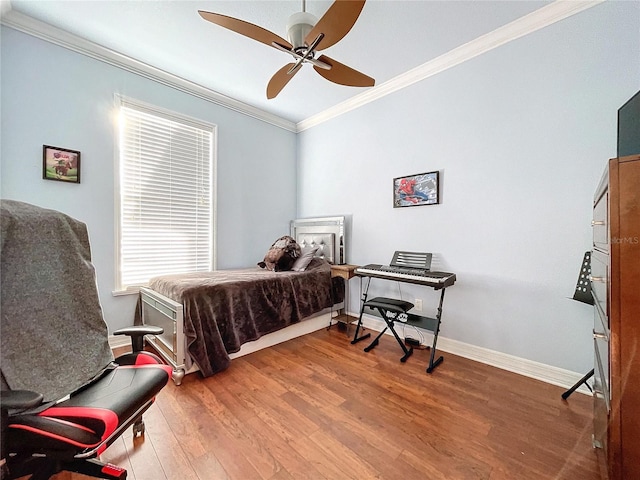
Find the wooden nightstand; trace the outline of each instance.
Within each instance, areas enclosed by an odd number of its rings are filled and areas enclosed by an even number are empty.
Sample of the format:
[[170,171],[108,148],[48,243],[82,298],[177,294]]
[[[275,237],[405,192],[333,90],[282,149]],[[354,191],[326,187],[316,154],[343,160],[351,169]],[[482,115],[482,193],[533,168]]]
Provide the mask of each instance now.
[[[349,303],[349,280],[355,276],[354,272],[358,265],[345,264],[343,265],[331,265],[331,277],[342,277],[345,281],[345,287],[344,308],[340,309],[336,317],[332,317],[331,321],[336,320],[337,322],[345,324],[347,328],[347,335],[349,335],[349,328],[350,324],[358,320],[358,318],[347,314]],[[329,328],[331,326],[330,322]]]
[[331,265],[331,273],[332,277],[341,277],[348,280],[355,276],[354,272],[358,265],[343,264],[345,265]]

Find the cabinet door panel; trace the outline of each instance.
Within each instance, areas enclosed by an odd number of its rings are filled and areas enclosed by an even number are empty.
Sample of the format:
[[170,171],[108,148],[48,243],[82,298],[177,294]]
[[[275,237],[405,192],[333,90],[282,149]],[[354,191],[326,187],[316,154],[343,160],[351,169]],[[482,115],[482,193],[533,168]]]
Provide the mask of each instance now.
[[610,408],[610,382],[609,359],[609,340],[604,333],[594,330],[594,342],[595,354],[594,359],[595,363],[594,378],[595,376],[594,382],[597,382],[598,390],[600,390],[604,397],[608,411]]
[[593,235],[593,245],[600,250],[607,252],[609,251],[609,233],[608,210],[608,190],[600,198],[594,206],[592,223]]
[[[603,370],[603,361],[608,364],[608,352],[600,352],[600,347],[598,339],[594,339],[594,344],[595,356],[593,392],[594,402],[594,415],[593,424],[594,428],[593,441],[594,447],[602,448],[605,452],[604,458],[606,458],[608,445],[607,440],[607,432],[610,408],[607,384],[608,373]],[[600,359],[602,354],[607,355],[604,359]]]
[[602,318],[607,319],[605,326],[608,330],[610,327],[608,319],[609,317],[609,294],[608,290],[609,276],[609,256],[597,251],[593,251],[591,259],[591,277],[590,277],[592,293],[594,298],[595,307],[599,310]]

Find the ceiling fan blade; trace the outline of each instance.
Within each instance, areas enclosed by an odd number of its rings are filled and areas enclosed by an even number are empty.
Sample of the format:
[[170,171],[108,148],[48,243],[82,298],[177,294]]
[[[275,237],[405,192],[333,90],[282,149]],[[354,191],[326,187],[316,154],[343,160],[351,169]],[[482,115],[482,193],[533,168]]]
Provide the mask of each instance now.
[[292,48],[292,45],[286,40],[274,33],[263,28],[245,21],[219,14],[199,10],[198,12],[203,19],[255,40],[270,46],[275,42],[285,47]]
[[315,40],[320,33],[324,33],[324,37],[316,50],[326,49],[339,41],[348,33],[355,23],[365,3],[365,0],[336,0],[329,8],[312,29],[305,38],[305,42],[308,46]]
[[376,85],[374,79],[343,64],[324,55],[321,55],[318,60],[331,66],[331,69],[328,70],[314,66],[314,69],[322,76],[328,80],[335,83],[348,86],[352,86],[367,87]]
[[294,63],[289,63],[276,72],[270,80],[267,86],[267,99],[274,99],[300,69],[302,65]]

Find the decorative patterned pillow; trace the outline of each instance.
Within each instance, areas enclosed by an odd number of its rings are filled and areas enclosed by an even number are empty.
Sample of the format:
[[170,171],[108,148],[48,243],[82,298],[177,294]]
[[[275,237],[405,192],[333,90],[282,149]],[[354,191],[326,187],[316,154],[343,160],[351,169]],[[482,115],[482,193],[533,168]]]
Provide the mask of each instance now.
[[291,270],[300,272],[305,271],[308,266],[318,250],[320,246],[307,246],[302,249],[302,253],[295,262],[292,267]]
[[300,247],[292,237],[288,236],[284,236],[276,240],[266,254],[263,260],[256,265],[272,271],[286,271],[290,270],[296,260],[300,255],[301,251]]

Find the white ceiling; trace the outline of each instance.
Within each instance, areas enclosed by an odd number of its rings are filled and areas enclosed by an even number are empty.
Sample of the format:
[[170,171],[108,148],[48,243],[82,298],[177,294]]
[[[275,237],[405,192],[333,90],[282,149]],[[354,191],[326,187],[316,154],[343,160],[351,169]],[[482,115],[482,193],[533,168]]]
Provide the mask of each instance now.
[[[286,0],[266,1],[177,0],[155,1],[13,0],[4,8],[41,21],[124,55],[292,122],[299,122],[360,94],[364,89],[333,84],[321,77],[307,64],[274,100],[266,100],[266,85],[273,74],[292,59],[289,55],[203,20],[196,11],[204,10],[235,17],[258,25],[286,38],[286,21],[291,14],[302,10],[302,1]],[[374,78],[379,85],[550,3],[546,1],[471,1],[449,0],[437,1],[369,0],[352,30],[337,44],[321,52]],[[307,0],[305,10],[320,18],[332,2],[325,0]]]

